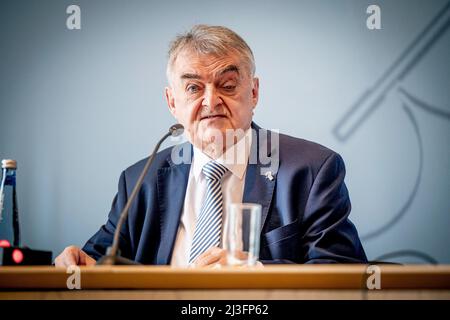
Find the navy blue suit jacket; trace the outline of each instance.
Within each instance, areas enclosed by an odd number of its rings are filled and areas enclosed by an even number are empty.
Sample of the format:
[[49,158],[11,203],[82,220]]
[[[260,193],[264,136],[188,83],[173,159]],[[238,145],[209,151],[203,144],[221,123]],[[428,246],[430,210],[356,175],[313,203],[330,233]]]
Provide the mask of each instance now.
[[[351,208],[348,192],[344,183],[345,169],[343,160],[338,154],[327,148],[312,142],[280,134],[278,145],[271,144],[271,132],[260,128],[252,122],[252,127],[259,133],[268,132],[267,138],[258,133],[251,144],[257,143],[257,147],[251,149],[259,152],[263,145],[268,157],[278,154],[279,160],[278,167],[271,180],[259,171],[264,167],[260,161],[248,164],[244,187],[243,202],[258,203],[262,205],[262,217],[260,259],[263,263],[366,263],[367,259],[355,228],[348,218]],[[183,207],[190,168],[190,164],[175,164],[171,159],[172,147],[158,153],[129,212],[129,216],[120,233],[120,247],[121,255],[144,264],[169,264],[172,254]],[[108,220],[83,248],[86,253],[96,259],[104,255],[107,247],[111,245],[118,217],[128,198],[146,162],[146,158],[123,171],[120,177],[117,194],[114,199]]]

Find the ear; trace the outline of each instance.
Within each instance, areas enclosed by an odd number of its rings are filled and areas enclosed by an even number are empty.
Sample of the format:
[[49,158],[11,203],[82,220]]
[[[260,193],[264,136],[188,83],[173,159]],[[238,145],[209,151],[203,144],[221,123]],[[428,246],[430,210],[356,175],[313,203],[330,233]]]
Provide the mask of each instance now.
[[253,78],[252,98],[253,102],[253,108],[255,108],[258,102],[259,96],[259,78],[255,77],[256,78]]
[[173,88],[171,87],[165,87],[165,94],[167,103],[169,110],[174,117],[176,112],[175,104],[173,92]]

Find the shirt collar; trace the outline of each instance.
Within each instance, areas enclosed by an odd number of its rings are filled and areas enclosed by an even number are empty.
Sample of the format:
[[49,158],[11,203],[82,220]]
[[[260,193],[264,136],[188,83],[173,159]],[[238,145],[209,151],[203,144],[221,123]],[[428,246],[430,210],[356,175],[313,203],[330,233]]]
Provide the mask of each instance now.
[[[252,140],[252,130],[248,129],[243,137],[238,142],[228,149],[226,151],[222,156],[215,160],[217,162],[223,165],[235,176],[239,179],[242,180],[244,176],[247,166]],[[194,177],[198,181],[199,178],[202,171],[203,166],[213,159],[208,156],[195,146],[193,146],[194,153],[193,168]]]

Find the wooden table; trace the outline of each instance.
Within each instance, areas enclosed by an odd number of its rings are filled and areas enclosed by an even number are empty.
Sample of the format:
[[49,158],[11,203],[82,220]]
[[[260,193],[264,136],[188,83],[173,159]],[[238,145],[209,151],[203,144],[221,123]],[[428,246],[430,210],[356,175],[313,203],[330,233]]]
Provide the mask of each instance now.
[[[450,299],[450,265],[429,266],[419,265],[398,266],[394,265],[379,265],[380,289],[367,289],[367,281],[373,284],[373,270],[364,265],[283,265],[252,269],[223,268],[219,269],[183,269],[164,266],[107,266],[81,267],[75,270],[51,267],[0,267],[0,299],[167,299],[178,300],[215,299],[222,300],[237,299],[256,300],[279,299]],[[75,274],[79,275],[81,289],[68,289],[67,282],[75,284]]]

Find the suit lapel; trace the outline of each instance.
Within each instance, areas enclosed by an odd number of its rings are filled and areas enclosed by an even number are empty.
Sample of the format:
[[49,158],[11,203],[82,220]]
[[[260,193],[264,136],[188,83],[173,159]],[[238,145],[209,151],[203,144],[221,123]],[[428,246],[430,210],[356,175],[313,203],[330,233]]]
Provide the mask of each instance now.
[[171,256],[181,217],[186,192],[190,169],[190,164],[175,164],[168,158],[169,167],[162,168],[158,170],[157,188],[158,190],[158,201],[160,213],[161,239],[159,248],[156,259],[158,264],[169,264],[169,260]]
[[[261,231],[265,223],[273,197],[274,188],[276,183],[276,173],[278,169],[278,163],[272,171],[261,163],[260,152],[261,147],[264,146],[263,152],[267,149],[267,157],[270,157],[276,154],[278,157],[278,150],[274,151],[273,147],[279,147],[277,146],[271,146],[271,141],[268,137],[268,131],[260,128],[256,124],[252,123],[253,133],[252,142],[252,146],[249,159],[249,163],[247,167],[243,198],[243,203],[256,203],[261,204],[262,208]],[[267,172],[271,173],[266,176]]]

